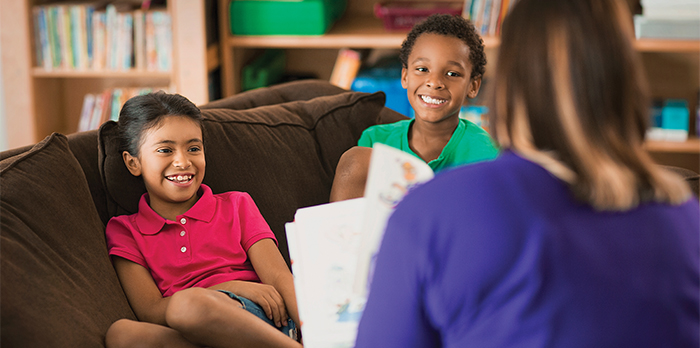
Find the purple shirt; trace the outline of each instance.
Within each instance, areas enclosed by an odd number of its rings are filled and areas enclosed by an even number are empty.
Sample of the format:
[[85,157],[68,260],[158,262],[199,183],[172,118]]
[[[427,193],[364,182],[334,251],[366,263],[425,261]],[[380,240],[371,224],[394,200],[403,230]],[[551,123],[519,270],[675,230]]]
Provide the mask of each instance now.
[[390,220],[379,254],[367,305],[360,324],[356,347],[617,347],[699,347],[700,333],[700,208],[695,197],[678,206],[648,202],[627,212],[600,212],[575,200],[565,184],[537,165],[507,151],[495,161],[476,164],[442,174],[408,195],[399,205]]
[[214,195],[208,186],[202,184],[199,192],[201,196],[193,207],[173,221],[167,220],[152,210],[148,203],[148,194],[144,194],[139,201],[139,213],[112,217],[106,228],[106,236],[110,256],[118,256],[139,264],[149,270],[163,296],[170,296],[180,290],[192,287],[208,287],[231,280],[260,281],[247,257],[247,250],[258,241],[265,238],[276,240],[274,235],[250,196],[243,192],[228,192]]

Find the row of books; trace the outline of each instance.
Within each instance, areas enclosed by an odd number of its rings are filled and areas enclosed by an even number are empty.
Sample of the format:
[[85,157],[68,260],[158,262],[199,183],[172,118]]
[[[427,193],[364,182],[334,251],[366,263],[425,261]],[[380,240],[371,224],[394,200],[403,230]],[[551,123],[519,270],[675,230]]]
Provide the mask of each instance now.
[[97,3],[60,3],[33,7],[34,39],[37,65],[47,70],[61,69],[74,70],[125,70],[134,68],[150,71],[170,71],[172,64],[172,35],[170,15],[164,10],[153,10],[133,9],[129,4],[121,3],[102,6]]
[[463,17],[469,19],[475,26],[480,35],[485,36],[496,36],[500,35],[500,30],[503,20],[508,12],[517,0],[465,0],[462,13]]
[[79,123],[78,131],[84,131],[96,129],[105,122],[111,120],[118,120],[120,110],[126,101],[132,97],[149,93],[155,91],[162,90],[169,91],[166,87],[161,88],[149,87],[144,88],[115,88],[107,89],[100,93],[93,94],[88,92],[84,97]]

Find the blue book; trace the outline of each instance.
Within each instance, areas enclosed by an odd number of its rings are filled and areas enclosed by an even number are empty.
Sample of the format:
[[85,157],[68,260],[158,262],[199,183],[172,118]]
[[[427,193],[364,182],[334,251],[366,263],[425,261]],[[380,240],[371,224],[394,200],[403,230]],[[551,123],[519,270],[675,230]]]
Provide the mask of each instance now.
[[92,68],[93,56],[93,14],[96,8],[92,5],[88,4],[85,9],[85,26],[87,38],[87,59],[88,57],[87,66]]
[[46,7],[40,6],[34,8],[35,20],[35,27],[37,39],[37,64],[47,70],[51,69],[53,65],[52,60],[51,48],[49,42],[49,34],[48,29]]
[[47,22],[48,36],[51,53],[52,63],[52,67],[57,68],[61,66],[62,59],[61,52],[61,46],[58,31],[58,10],[57,6],[51,6],[47,8],[48,15],[47,16]]

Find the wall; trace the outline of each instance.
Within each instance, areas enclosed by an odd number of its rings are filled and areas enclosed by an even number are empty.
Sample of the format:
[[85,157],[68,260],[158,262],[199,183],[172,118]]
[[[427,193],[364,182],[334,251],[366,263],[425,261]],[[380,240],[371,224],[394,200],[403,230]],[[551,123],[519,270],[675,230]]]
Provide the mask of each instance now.
[[[8,150],[7,133],[7,128],[5,118],[6,118],[5,101],[5,97],[2,74],[2,61],[0,58],[0,151]],[[0,40],[0,57],[2,54],[2,45]]]

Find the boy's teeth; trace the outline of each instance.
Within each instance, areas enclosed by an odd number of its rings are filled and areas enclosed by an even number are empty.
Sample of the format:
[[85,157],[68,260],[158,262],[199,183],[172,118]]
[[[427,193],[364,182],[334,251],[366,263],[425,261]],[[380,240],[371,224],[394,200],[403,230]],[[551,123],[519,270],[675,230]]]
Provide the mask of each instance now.
[[441,104],[445,102],[445,100],[432,98],[428,96],[421,96],[422,100],[427,103],[437,105]]

